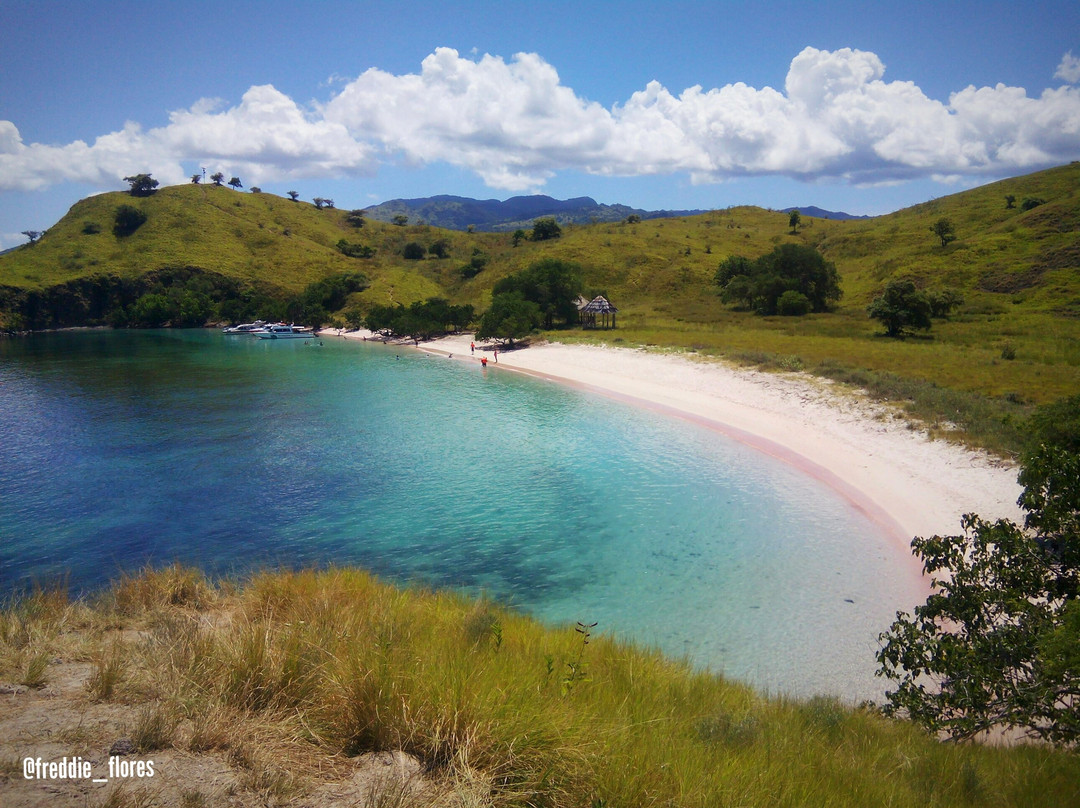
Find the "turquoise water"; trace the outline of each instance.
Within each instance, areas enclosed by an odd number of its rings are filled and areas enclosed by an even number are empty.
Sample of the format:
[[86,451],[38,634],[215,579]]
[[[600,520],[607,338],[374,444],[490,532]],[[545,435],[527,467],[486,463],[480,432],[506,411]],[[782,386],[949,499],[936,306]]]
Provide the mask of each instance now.
[[552,383],[408,350],[352,341],[263,341],[202,331],[98,331],[39,335],[0,342],[0,588],[66,574],[74,588],[90,589],[145,563],[189,562],[215,574],[268,566],[360,565],[396,581],[480,590],[551,622],[599,621],[599,630],[640,641],[775,692],[832,693],[858,699],[881,695],[873,674],[876,639],[899,607],[909,609],[922,598],[898,550],[868,521],[817,481],[710,430]]

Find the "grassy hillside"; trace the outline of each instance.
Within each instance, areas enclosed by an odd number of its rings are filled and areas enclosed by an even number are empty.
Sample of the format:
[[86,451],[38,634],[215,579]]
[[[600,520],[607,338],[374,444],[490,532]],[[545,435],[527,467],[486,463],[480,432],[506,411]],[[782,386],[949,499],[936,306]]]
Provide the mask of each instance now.
[[[349,304],[407,303],[438,295],[485,310],[494,282],[546,255],[581,263],[590,293],[605,293],[620,310],[618,332],[559,332],[559,339],[598,339],[685,349],[774,367],[809,370],[868,388],[877,395],[904,403],[939,431],[1003,453],[1017,450],[1022,420],[1032,405],[1080,392],[1080,163],[975,188],[871,220],[832,221],[805,216],[797,234],[789,231],[787,214],[745,206],[683,218],[565,226],[561,239],[512,245],[511,234],[469,233],[419,226],[400,227],[372,221],[359,230],[347,223],[346,212],[276,197],[202,185],[175,186],[138,200],[119,192],[82,200],[37,243],[0,256],[0,318],[27,296],[100,277],[138,278],[161,268],[197,267],[269,296],[297,295],[310,282],[341,272],[363,272],[372,283]],[[798,317],[762,317],[734,311],[720,301],[712,278],[720,261],[733,253],[755,258],[789,241],[814,246],[839,268],[844,296],[834,312]],[[880,326],[866,317],[866,306],[889,279],[909,278],[928,289],[956,288],[966,302],[950,319],[937,321],[929,334],[901,340],[883,338]],[[117,206],[130,203],[146,212],[148,221],[131,236],[118,238],[110,231]],[[400,253],[409,241],[446,244],[447,257],[408,261]],[[943,248],[929,228],[943,216],[954,224],[957,239]],[[376,249],[372,259],[348,258],[335,248],[340,239]],[[482,271],[469,278],[460,271],[476,257],[487,261]],[[1029,196],[1046,202],[1026,212],[1020,205]],[[1015,196],[1015,208],[1006,208],[1006,195]]]
[[[798,702],[759,696],[746,688],[645,651],[569,628],[548,628],[494,605],[448,594],[394,589],[354,570],[257,575],[243,583],[211,584],[194,571],[175,567],[124,579],[93,601],[70,602],[63,592],[33,592],[0,610],[0,681],[9,681],[0,723],[0,787],[8,805],[62,804],[129,806],[263,805],[498,806],[830,806],[1066,806],[1080,802],[1080,756],[1037,747],[998,748],[940,743],[913,727],[824,697]],[[154,760],[155,777],[103,787],[22,779],[21,758],[78,756],[101,763],[104,750],[123,737],[134,747],[130,760]]]

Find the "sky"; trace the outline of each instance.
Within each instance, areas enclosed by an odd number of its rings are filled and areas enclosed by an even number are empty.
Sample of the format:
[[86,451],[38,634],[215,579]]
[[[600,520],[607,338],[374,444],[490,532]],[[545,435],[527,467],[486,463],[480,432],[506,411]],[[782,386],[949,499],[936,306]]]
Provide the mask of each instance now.
[[748,203],[773,208],[816,206],[858,214],[880,214],[993,181],[1080,159],[1080,2],[787,2],[588,2],[430,2],[124,1],[0,0],[0,250],[26,242],[23,230],[46,230],[83,196],[128,188],[123,177],[148,172],[164,186],[218,171],[269,193],[331,198],[339,208],[357,208],[392,199],[449,194],[488,199],[540,192],[560,199],[579,196],[646,209],[713,209]]

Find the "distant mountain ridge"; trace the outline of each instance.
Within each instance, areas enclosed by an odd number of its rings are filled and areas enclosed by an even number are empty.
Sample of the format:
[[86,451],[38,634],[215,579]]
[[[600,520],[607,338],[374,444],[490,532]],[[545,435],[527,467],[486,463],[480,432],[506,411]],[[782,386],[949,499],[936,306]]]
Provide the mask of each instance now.
[[701,210],[646,211],[619,204],[611,205],[599,203],[588,196],[562,200],[543,195],[518,196],[502,201],[495,199],[480,200],[452,195],[439,195],[431,197],[410,199],[394,199],[365,209],[369,218],[390,223],[398,215],[407,215],[410,224],[423,223],[437,227],[456,230],[467,230],[471,225],[475,230],[489,232],[504,232],[522,228],[530,228],[536,218],[553,217],[561,224],[583,224],[622,221],[632,214],[648,219],[690,216],[706,212]]
[[839,211],[830,211],[814,206],[795,206],[782,209],[781,213],[790,213],[794,210],[798,210],[800,215],[818,218],[834,220],[860,220],[873,218],[872,216],[866,215],[854,215]]

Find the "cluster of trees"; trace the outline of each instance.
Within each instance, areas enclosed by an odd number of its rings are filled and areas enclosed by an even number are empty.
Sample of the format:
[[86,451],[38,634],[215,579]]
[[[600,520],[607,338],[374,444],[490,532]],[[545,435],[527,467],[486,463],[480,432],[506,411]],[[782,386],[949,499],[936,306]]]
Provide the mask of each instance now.
[[559,322],[564,326],[577,323],[578,312],[575,300],[584,288],[582,270],[578,264],[547,257],[532,264],[526,269],[502,279],[493,288],[491,306],[481,319],[477,328],[477,337],[481,339],[496,338],[514,342],[540,327],[551,329]]
[[366,326],[369,330],[388,336],[408,337],[418,341],[430,339],[435,336],[447,333],[469,325],[476,316],[472,305],[453,306],[443,298],[430,298],[422,302],[416,302],[408,307],[401,305],[375,305],[365,315],[355,308],[346,313],[346,321],[350,327],[357,328]]
[[317,327],[329,321],[332,313],[340,310],[345,306],[350,295],[365,290],[370,284],[368,277],[360,272],[339,273],[311,283],[298,295],[286,301],[284,305],[284,319]]
[[736,255],[730,256],[721,263],[715,275],[715,283],[720,286],[722,299],[740,308],[766,315],[778,314],[796,316],[812,312],[822,312],[841,298],[840,278],[835,266],[812,247],[795,244],[785,244],[754,260]]
[[369,259],[374,257],[376,253],[376,249],[367,245],[349,243],[346,239],[342,238],[337,242],[336,246],[339,251],[346,256],[365,259]]
[[887,694],[886,713],[905,715],[933,731],[961,740],[998,727],[1019,728],[1031,736],[1073,748],[1080,746],[1080,415],[1080,395],[1041,408],[1032,419],[1030,445],[1023,455],[1019,481],[1024,488],[1019,503],[1025,512],[1023,527],[1009,520],[987,521],[972,513],[962,518],[963,535],[916,538],[911,545],[932,579],[933,594],[913,614],[899,613],[891,628],[880,636],[879,674],[897,686]]
[[958,291],[951,289],[925,291],[920,289],[910,280],[894,280],[887,284],[881,295],[875,298],[867,308],[867,312],[870,317],[879,321],[885,326],[887,336],[899,338],[916,330],[930,330],[933,318],[945,318],[955,309],[964,303],[964,298]]
[[427,255],[440,259],[446,258],[450,256],[449,249],[450,245],[448,241],[444,239],[439,239],[427,247],[420,243],[412,240],[403,246],[401,255],[408,260],[421,260]]

